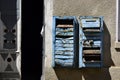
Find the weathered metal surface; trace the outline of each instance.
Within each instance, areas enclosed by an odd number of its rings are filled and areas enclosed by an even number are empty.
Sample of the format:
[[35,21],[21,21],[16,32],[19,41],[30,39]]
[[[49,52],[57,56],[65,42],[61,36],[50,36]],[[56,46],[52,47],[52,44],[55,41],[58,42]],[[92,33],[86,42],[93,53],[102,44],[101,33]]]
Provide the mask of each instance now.
[[66,37],[68,38],[64,37],[66,38],[56,37],[56,40],[66,39],[73,40],[75,38],[73,37]]
[[99,37],[100,35],[100,33],[91,32],[87,33],[89,32],[83,34],[87,37],[91,37],[89,36],[94,37]]
[[103,62],[102,61],[102,53],[103,55],[102,48],[102,39],[103,33],[102,35],[103,30],[102,32],[103,28],[103,22],[102,17],[98,17],[86,16],[82,16],[81,18],[80,16],[80,21],[79,21],[81,25],[80,24],[79,31],[79,36],[80,34],[79,39],[80,39],[79,44],[80,45],[79,52],[79,65],[80,69],[82,67],[101,67]]
[[[68,16],[68,20],[65,18],[61,19],[63,18],[56,17],[54,18],[54,20],[55,22],[53,27],[55,28],[53,28],[54,30],[54,35],[53,33],[54,37],[54,42],[53,40],[54,44],[53,43],[54,47],[54,52],[53,59],[54,67],[58,66],[65,67],[72,67],[74,63],[74,55],[75,57],[74,52],[74,28],[75,28],[73,20],[75,19],[72,18],[71,20]],[[57,18],[57,20],[56,20],[56,19]],[[59,21],[57,22],[56,22],[57,21]]]
[[[98,61],[99,60],[98,57],[100,58],[100,54],[85,54],[82,56],[89,58],[91,60],[96,60],[94,59],[95,57]],[[91,57],[92,57],[92,58],[91,59]],[[97,57],[98,58],[96,58],[96,57]]]
[[66,60],[60,59],[55,59],[56,63],[57,61],[63,63],[69,62],[67,63],[72,63],[73,61],[73,59]]
[[70,56],[74,56],[74,55],[73,51],[68,51],[70,50],[66,51],[68,50],[64,51],[58,50],[54,52],[56,53],[54,54],[59,55]]
[[56,28],[56,33],[57,31],[68,32],[73,32],[73,28]]
[[83,53],[86,54],[100,54],[102,52],[99,50],[83,50]]
[[84,29],[84,32],[100,32],[100,29]]
[[58,25],[57,26],[57,27],[68,28],[73,27],[73,25],[68,24],[70,25],[63,24],[65,25],[60,24]]
[[68,48],[59,47],[55,47],[55,50],[73,50],[73,48],[70,48],[66,47]]
[[73,36],[73,32],[56,32],[56,36]]
[[83,48],[86,49],[96,49],[102,47],[100,46],[93,46],[95,45],[91,46],[87,46],[83,45]]
[[58,61],[55,61],[56,65],[59,65],[63,67],[69,67],[73,66],[73,62],[65,62],[60,60],[56,60]]
[[91,28],[100,27],[100,22],[99,18],[95,18],[97,19],[93,18],[95,19],[90,18],[92,19],[83,19],[81,20],[82,24],[82,27],[85,28]]
[[64,30],[60,31],[56,31],[56,35],[60,34],[61,32],[61,34],[64,33],[73,33],[73,31],[67,31]]
[[95,37],[97,36],[93,37],[95,36],[90,36],[92,37],[85,37],[89,40],[101,40],[101,37],[99,36]]
[[57,40],[54,42],[61,44],[61,43],[66,44],[64,43],[68,44],[73,43],[75,42],[73,40],[65,39],[59,39],[61,40]]
[[61,47],[65,48],[68,47],[72,47],[72,49],[74,44],[62,44],[56,43],[55,46],[57,47]]
[[73,59],[73,56],[69,56],[59,55],[55,55],[55,58],[59,59],[57,58],[62,59]]
[[84,40],[83,45],[84,46],[93,46],[93,47],[95,46],[98,47],[96,46],[100,47],[101,45],[101,41],[97,41],[89,40]]

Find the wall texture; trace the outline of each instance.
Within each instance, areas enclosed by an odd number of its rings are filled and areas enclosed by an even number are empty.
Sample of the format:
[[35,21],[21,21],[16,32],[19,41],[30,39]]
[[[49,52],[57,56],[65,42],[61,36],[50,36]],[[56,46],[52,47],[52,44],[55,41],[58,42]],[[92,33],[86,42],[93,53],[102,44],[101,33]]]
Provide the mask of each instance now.
[[[45,31],[44,52],[44,66],[43,64],[44,70],[43,69],[44,79],[47,80],[120,80],[120,60],[120,51],[115,49],[116,33],[116,0],[76,0],[78,1],[74,0],[45,0]],[[93,68],[75,69],[59,68],[55,68],[53,69],[51,65],[52,63],[52,16],[104,16],[104,54],[104,66],[101,68]]]

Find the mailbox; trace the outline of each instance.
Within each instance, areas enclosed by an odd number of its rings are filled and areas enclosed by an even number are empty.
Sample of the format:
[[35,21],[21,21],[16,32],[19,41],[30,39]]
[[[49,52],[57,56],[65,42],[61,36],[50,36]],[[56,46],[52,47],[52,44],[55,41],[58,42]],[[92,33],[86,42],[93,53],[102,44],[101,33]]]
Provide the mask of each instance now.
[[103,18],[102,16],[100,17],[84,16],[80,16],[79,19],[79,25],[80,23],[79,28],[79,68],[86,67],[102,67],[103,63]]
[[65,17],[54,16],[53,19],[53,29],[52,27],[53,31],[52,29],[53,40],[52,38],[53,42],[53,53],[52,57],[53,55],[52,60],[53,58],[52,62],[52,66],[55,67],[74,67],[75,65],[75,58],[76,60],[75,55],[75,35],[76,37],[75,33],[76,23],[77,22],[75,17],[73,16],[63,16]]
[[52,38],[53,44],[52,42],[53,47],[52,64],[53,67],[78,67],[79,65],[79,68],[86,67],[102,67],[103,63],[103,18],[102,16],[98,17],[88,16],[81,16],[77,18],[73,16],[63,16],[65,17],[54,16],[53,19],[53,25],[52,32],[53,40]]

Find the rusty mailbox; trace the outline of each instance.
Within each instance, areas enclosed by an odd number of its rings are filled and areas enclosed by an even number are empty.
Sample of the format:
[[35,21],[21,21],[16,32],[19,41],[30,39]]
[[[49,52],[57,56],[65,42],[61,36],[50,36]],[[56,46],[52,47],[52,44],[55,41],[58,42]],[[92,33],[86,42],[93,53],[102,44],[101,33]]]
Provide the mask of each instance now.
[[86,67],[102,67],[103,63],[103,18],[102,16],[98,17],[88,16],[81,16],[77,18],[73,16],[67,16],[63,17],[55,16],[53,18],[53,31],[52,29],[53,35],[53,58],[52,62],[53,67],[61,66],[62,67],[78,67],[79,65],[79,68]]
[[76,45],[75,40],[75,38],[76,34],[75,36],[76,22],[77,22],[75,17],[73,16],[67,16],[63,17],[55,16],[53,18],[53,29],[52,27],[53,31],[52,29],[53,35],[53,55],[52,66],[55,67],[74,67],[75,65],[75,58],[76,60],[75,55],[76,52],[75,47],[75,43]]
[[103,19],[102,15],[101,17],[85,16],[82,16],[80,17],[79,18],[79,25],[80,23],[79,28],[79,68],[84,67],[102,67],[103,63]]

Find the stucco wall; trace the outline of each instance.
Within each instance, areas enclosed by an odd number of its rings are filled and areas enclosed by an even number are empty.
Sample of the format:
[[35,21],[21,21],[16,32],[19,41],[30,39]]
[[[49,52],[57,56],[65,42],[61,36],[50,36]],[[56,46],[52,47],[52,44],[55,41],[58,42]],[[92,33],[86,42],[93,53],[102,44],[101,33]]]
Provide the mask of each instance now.
[[[45,80],[120,80],[120,60],[120,51],[115,49],[116,33],[116,0],[76,0],[53,0],[53,2],[52,4],[52,0],[46,0],[45,3],[45,41],[44,46],[45,44],[44,51],[45,49],[44,56],[44,74]],[[104,16],[104,64],[103,68],[92,68],[76,69],[58,68],[53,69],[51,65],[52,63],[52,16]]]

